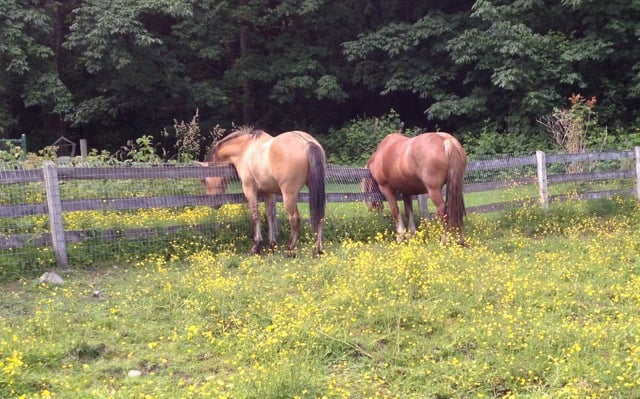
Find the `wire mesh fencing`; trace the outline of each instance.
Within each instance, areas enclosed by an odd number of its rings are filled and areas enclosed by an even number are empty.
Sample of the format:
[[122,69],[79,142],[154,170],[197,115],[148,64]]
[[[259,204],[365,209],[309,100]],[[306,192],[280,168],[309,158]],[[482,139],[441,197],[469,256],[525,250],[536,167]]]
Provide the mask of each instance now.
[[[59,205],[50,199],[51,183],[45,182],[46,168],[22,165],[0,163],[0,266],[13,265],[23,270],[41,270],[59,263],[54,246],[56,218],[60,219],[65,250],[70,265],[84,265],[103,260],[116,262],[133,261],[135,256],[172,256],[168,248],[182,245],[232,247],[239,241],[251,242],[251,224],[240,182],[231,167],[205,168],[193,165],[141,165],[91,166],[80,163],[76,164],[52,165]],[[540,153],[516,156],[470,157],[465,178],[465,200],[469,212],[481,212],[503,209],[520,201],[538,202],[541,194]],[[637,150],[636,151],[596,153],[571,156],[564,154],[548,154],[542,158],[545,184],[550,183],[550,195],[570,196],[572,191],[585,191],[585,198],[632,192],[636,186]],[[371,218],[366,202],[379,197],[379,193],[362,191],[361,180],[369,175],[365,168],[329,165],[326,175],[327,225],[332,229],[349,228],[348,218]],[[219,194],[207,194],[206,178],[213,174],[214,181],[226,181]],[[308,217],[307,194],[304,189],[300,196],[299,206],[303,219]],[[286,215],[279,203],[278,214],[281,227],[286,230]]]

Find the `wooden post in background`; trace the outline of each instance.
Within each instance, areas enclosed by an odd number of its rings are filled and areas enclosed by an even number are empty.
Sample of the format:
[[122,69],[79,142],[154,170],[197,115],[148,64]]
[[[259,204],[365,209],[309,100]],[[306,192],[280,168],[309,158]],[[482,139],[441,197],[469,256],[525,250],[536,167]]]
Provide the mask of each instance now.
[[418,201],[418,205],[419,215],[422,218],[428,218],[429,216],[428,205],[427,201],[429,197],[428,194],[422,194],[417,196]]
[[85,139],[81,139],[79,140],[80,146],[80,151],[81,159],[84,161],[86,158],[88,154],[87,140]]
[[62,213],[62,207],[59,188],[59,184],[57,171],[57,167],[54,162],[48,161],[43,164],[43,171],[45,187],[47,199],[48,214],[50,223],[52,245],[55,253],[58,266],[64,268],[68,267],[68,259],[65,240]]
[[548,184],[546,164],[546,154],[542,151],[536,151],[537,167],[537,172],[539,191],[541,205],[543,209],[547,210],[549,206],[548,193]]

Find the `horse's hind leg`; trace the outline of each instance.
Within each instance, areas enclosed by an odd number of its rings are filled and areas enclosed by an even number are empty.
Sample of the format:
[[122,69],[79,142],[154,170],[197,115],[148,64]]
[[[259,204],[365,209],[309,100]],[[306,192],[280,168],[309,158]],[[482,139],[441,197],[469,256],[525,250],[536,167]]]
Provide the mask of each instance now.
[[430,188],[428,192],[429,192],[429,196],[433,202],[443,226],[443,232],[441,238],[441,244],[445,244],[448,230],[448,223],[446,213],[446,209],[445,202],[443,198],[441,188]]
[[283,191],[283,200],[285,208],[289,217],[289,221],[291,230],[290,234],[289,247],[288,246],[289,251],[294,252],[297,245],[300,222],[300,217],[298,209],[297,202],[298,193],[293,193],[285,194]]
[[407,219],[407,227],[410,234],[414,235],[416,231],[415,221],[414,221],[412,204],[413,206],[413,197],[406,195],[403,200],[404,204],[405,215]]
[[277,223],[276,206],[275,195],[271,194],[267,195],[265,193],[265,212],[267,221],[268,231],[269,248],[274,249],[277,244],[276,233],[277,235]]

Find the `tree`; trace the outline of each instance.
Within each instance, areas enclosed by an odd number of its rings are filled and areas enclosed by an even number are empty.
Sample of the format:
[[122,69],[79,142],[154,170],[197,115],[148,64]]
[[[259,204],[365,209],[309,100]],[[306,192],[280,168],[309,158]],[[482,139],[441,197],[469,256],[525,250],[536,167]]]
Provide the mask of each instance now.
[[[347,65],[339,50],[339,43],[348,33],[350,26],[345,19],[351,16],[351,12],[344,3],[319,0],[289,0],[277,2],[256,0],[231,4],[221,3],[204,3],[192,18],[206,19],[206,24],[198,24],[195,20],[186,19],[177,26],[175,32],[182,43],[189,43],[191,49],[197,57],[191,65],[206,73],[189,74],[192,86],[212,95],[200,99],[211,103],[212,97],[223,98],[228,104],[226,111],[229,117],[241,115],[240,123],[257,124],[278,130],[297,125],[304,125],[304,118],[314,119],[308,110],[320,102],[329,103],[342,101],[348,97],[343,85],[348,81]],[[198,104],[206,118],[205,104]]]
[[69,33],[66,37],[63,47],[75,55],[75,64],[69,66],[69,74],[77,104],[68,119],[72,127],[112,127],[116,140],[108,137],[105,141],[123,141],[117,136],[145,134],[148,127],[148,120],[166,121],[190,107],[183,103],[185,88],[179,74],[183,66],[176,59],[172,50],[166,46],[166,38],[177,18],[188,16],[192,13],[188,3],[176,0],[148,0],[132,2],[125,0],[104,1],[98,0],[85,0],[81,5],[73,10],[70,19]]
[[117,148],[129,139],[171,130],[174,120],[187,120],[198,110],[204,132],[214,125],[252,124],[275,133],[299,127],[319,135],[340,127],[352,119],[383,115],[394,108],[407,125],[467,132],[483,132],[488,125],[499,131],[534,135],[542,132],[535,120],[563,104],[572,93],[598,97],[598,119],[611,127],[628,127],[640,121],[640,29],[640,0],[565,0],[558,2],[539,0],[442,0],[373,2],[369,0],[241,0],[233,2],[214,0],[189,1],[179,0],[0,0],[0,135],[30,134],[29,144],[49,144],[62,133],[73,139],[88,138],[92,147]]
[[466,75],[467,80],[486,88],[484,102],[486,109],[499,117],[504,130],[531,130],[537,117],[550,111],[556,105],[563,102],[571,91],[584,88],[589,85],[581,71],[580,65],[604,59],[612,52],[609,43],[604,39],[590,35],[575,37],[576,26],[571,26],[571,21],[577,20],[580,14],[576,9],[561,3],[546,4],[534,1],[499,4],[489,1],[476,1],[471,16],[478,19],[480,23],[464,32],[447,44],[456,65],[471,66]]
[[64,133],[63,119],[73,107],[72,96],[61,77],[61,43],[64,30],[62,22],[65,11],[70,2],[64,3],[60,1],[38,1],[0,0],[0,9],[4,10],[0,15],[0,63],[3,67],[0,71],[0,135],[7,135],[11,127],[27,116],[36,115],[41,124],[60,134]]
[[[169,1],[130,2],[121,0],[109,3],[92,0],[73,11],[70,32],[65,43],[65,48],[76,53],[81,67],[75,71],[83,85],[73,88],[80,98],[71,119],[73,126],[80,128],[93,125],[114,126],[129,115],[132,120],[165,121],[184,119],[198,108],[204,124],[252,123],[277,130],[305,125],[304,119],[308,114],[320,119],[327,113],[309,113],[319,101],[328,104],[344,100],[348,96],[342,86],[349,76],[343,69],[347,64],[340,53],[339,42],[347,33],[350,24],[339,23],[352,13],[342,3],[326,5],[324,1],[290,0],[276,3],[260,0],[235,3],[204,1],[191,4]],[[91,79],[91,86],[86,88],[87,77]]]
[[381,95],[389,95],[395,93],[410,93],[433,104],[429,109],[424,109],[430,118],[446,123],[453,117],[469,114],[483,106],[482,99],[477,99],[477,93],[471,92],[468,87],[474,87],[461,81],[463,69],[452,64],[446,44],[461,31],[468,27],[471,2],[459,1],[454,2],[434,0],[420,3],[419,7],[409,7],[399,0],[379,6],[378,14],[386,16],[372,32],[359,34],[357,39],[343,43],[344,52],[348,59],[355,64],[356,78],[372,90],[378,90]]
[[[598,98],[597,111],[601,121],[611,127],[627,127],[637,124],[640,120],[640,54],[638,21],[640,21],[640,0],[611,0],[604,2],[589,0],[565,0],[566,5],[574,10],[577,16],[572,25],[572,36],[581,39],[587,44],[591,42],[604,43],[606,54],[599,58],[592,58],[580,63],[576,66],[586,82],[585,90],[572,90],[572,92],[581,92]],[[577,52],[595,50],[587,47],[578,47]]]
[[638,1],[614,0],[607,2],[581,0],[550,2],[532,0],[515,2],[479,0],[474,2],[426,2],[428,9],[413,23],[406,19],[388,21],[372,33],[362,34],[355,40],[345,42],[345,52],[360,72],[360,79],[384,94],[409,91],[431,101],[425,110],[428,117],[439,123],[448,122],[471,129],[488,119],[496,121],[502,131],[539,131],[535,120],[566,100],[572,92],[581,92],[600,97],[610,122],[629,123],[628,111],[636,118],[635,107],[625,107],[623,103],[630,101],[635,104],[640,93],[640,60],[637,43],[640,33],[637,29],[640,5]]

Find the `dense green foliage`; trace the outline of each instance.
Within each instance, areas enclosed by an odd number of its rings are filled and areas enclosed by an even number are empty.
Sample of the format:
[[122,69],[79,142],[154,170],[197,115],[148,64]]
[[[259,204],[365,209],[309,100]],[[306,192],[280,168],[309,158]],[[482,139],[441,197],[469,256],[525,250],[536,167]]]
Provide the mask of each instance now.
[[333,164],[365,167],[370,156],[376,149],[379,142],[388,134],[401,131],[408,136],[412,136],[420,132],[418,131],[402,131],[403,125],[397,113],[391,112],[379,118],[370,118],[353,120],[347,123],[341,128],[331,132],[323,141],[322,144],[328,156],[328,162]]
[[36,151],[63,135],[72,139],[87,138],[91,147],[114,151],[126,141],[150,134],[156,137],[175,120],[188,120],[199,110],[204,132],[214,125],[253,124],[273,132],[301,128],[322,136],[357,118],[382,115],[394,108],[406,125],[432,130],[441,129],[476,138],[489,125],[493,133],[522,135],[537,143],[544,129],[535,120],[566,104],[572,92],[598,98],[599,125],[608,127],[610,134],[622,134],[637,125],[640,93],[640,55],[639,38],[640,0],[564,0],[560,2],[481,0],[452,1],[446,0],[373,2],[362,0],[335,2],[324,0],[247,0],[238,2],[163,0],[126,1],[78,0],[0,0],[0,133],[0,137],[29,136],[30,151]]

